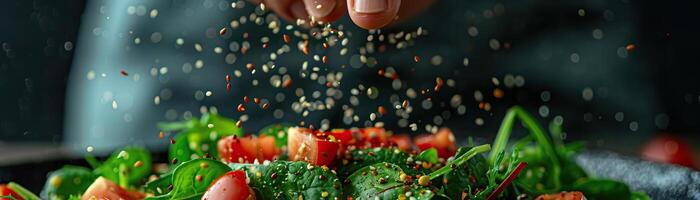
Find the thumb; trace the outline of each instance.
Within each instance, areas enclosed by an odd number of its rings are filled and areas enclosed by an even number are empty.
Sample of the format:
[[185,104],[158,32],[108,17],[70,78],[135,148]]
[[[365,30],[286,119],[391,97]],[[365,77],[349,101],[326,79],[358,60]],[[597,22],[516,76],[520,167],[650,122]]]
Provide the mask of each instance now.
[[401,0],[347,0],[348,12],[353,22],[357,25],[363,28],[368,29],[375,29],[380,28],[388,24],[393,21],[396,17],[398,12],[401,5]]

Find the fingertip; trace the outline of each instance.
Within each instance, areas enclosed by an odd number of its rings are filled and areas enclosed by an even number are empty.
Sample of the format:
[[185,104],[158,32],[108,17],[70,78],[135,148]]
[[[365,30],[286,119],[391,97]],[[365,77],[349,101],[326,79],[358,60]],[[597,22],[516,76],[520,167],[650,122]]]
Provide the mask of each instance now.
[[363,28],[368,29],[375,29],[380,28],[388,24],[393,21],[396,17],[399,10],[401,4],[401,0],[347,0],[348,7],[348,12],[351,18],[355,24]]
[[305,6],[306,4],[306,9],[309,15],[313,17],[315,21],[330,22],[336,21],[345,14],[345,0],[304,0]]

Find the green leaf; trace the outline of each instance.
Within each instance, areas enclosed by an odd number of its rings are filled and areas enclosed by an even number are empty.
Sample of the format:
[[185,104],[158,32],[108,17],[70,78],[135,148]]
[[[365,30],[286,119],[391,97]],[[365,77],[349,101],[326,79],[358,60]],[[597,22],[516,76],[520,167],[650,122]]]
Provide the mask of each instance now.
[[7,184],[7,187],[11,189],[19,195],[25,200],[40,200],[40,198],[36,195],[27,189],[18,184],[14,182],[11,182]]
[[630,199],[633,200],[651,200],[651,199],[646,193],[642,192],[632,192],[631,195]]
[[570,190],[577,191],[581,191],[588,199],[593,200],[612,200],[629,199],[632,195],[631,191],[627,185],[621,182],[611,180],[601,179],[589,179],[578,183],[573,186]]
[[60,200],[66,199],[72,195],[81,195],[92,183],[97,177],[90,169],[82,167],[66,165],[60,169],[49,173],[48,177],[41,195],[43,199]]
[[419,160],[425,162],[433,163],[434,164],[439,162],[437,150],[434,148],[430,148],[423,151],[417,156],[417,160]]
[[[480,190],[484,190],[489,182],[486,176],[490,166],[484,156],[478,155],[468,160],[467,163],[461,166],[457,166],[454,170],[444,175],[444,179],[447,183],[442,186],[445,194],[452,199],[461,199],[463,192],[468,193],[471,191]],[[462,147],[457,150],[456,157],[463,155],[472,148],[466,147]]]
[[175,144],[171,145],[169,149],[169,160],[177,159],[177,164],[190,160],[193,158],[202,158],[208,155],[215,158],[219,158],[217,148],[217,141],[222,137],[234,135],[241,137],[244,135],[242,130],[236,126],[236,121],[231,119],[226,118],[213,113],[205,113],[200,120],[193,119],[192,121],[180,122],[173,124],[169,124],[170,127],[160,124],[161,128],[172,128],[171,130],[181,131],[173,138],[175,140]]
[[235,170],[241,169],[246,172],[250,181],[249,186],[255,190],[261,199],[336,199],[341,197],[342,186],[340,181],[331,170],[326,167],[316,167],[304,162],[281,161],[279,160],[264,165],[248,164],[231,164],[231,168]]
[[[101,165],[94,170],[97,174],[117,183],[126,189],[128,185],[135,185],[143,181],[147,176],[151,174],[152,163],[150,154],[145,148],[131,147],[127,147],[123,149],[116,151]],[[137,166],[136,162],[140,162],[139,166]]]
[[216,140],[223,136],[228,136],[232,135],[243,136],[244,134],[243,130],[236,125],[237,120],[230,119],[219,115],[214,113],[205,113],[202,117],[200,121],[200,126],[208,128],[210,133],[214,133],[217,137],[211,140]]
[[17,199],[10,195],[2,195],[1,197],[0,195],[0,199],[2,199],[6,198],[10,200],[15,200]]
[[350,158],[346,158],[347,162],[341,160],[340,163],[336,164],[339,177],[343,178],[364,167],[378,163],[385,162],[391,163],[401,167],[403,171],[409,175],[415,175],[419,173],[426,173],[422,167],[419,171],[414,168],[415,164],[411,160],[415,159],[412,155],[393,147],[389,148],[377,148],[357,150],[352,150],[350,153]]
[[162,175],[157,179],[150,181],[146,183],[144,189],[148,192],[153,194],[157,196],[163,195],[169,193],[168,188],[172,183],[172,172],[167,174]]
[[197,119],[193,117],[193,119],[188,121],[174,122],[160,122],[156,125],[163,131],[178,131],[195,127],[199,124]]
[[146,198],[151,200],[158,199],[169,199],[173,200],[190,199],[199,199],[214,180],[232,170],[228,166],[220,162],[209,159],[195,159],[190,161],[184,162],[174,170],[172,176],[173,190],[163,195]]
[[[413,184],[406,185],[404,182],[407,178],[401,179],[402,176],[407,176],[399,166],[389,163],[377,163],[358,170],[348,177],[350,184],[346,186],[345,190],[347,194],[353,197],[353,199],[406,199],[410,198],[421,199],[431,199],[435,194],[430,187],[426,187]],[[410,192],[411,196],[406,196],[406,189]]]
[[287,146],[287,131],[290,126],[291,128],[291,125],[287,124],[272,124],[260,130],[260,134],[261,134],[274,137],[276,146],[279,147]]

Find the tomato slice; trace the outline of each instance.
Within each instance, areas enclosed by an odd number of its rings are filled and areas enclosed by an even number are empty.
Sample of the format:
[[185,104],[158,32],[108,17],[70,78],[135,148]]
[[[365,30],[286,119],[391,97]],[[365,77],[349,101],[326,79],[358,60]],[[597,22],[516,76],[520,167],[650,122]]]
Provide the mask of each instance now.
[[[13,197],[18,200],[24,200],[22,197],[13,190],[8,187],[4,184],[0,184],[0,196],[9,196]],[[9,198],[0,198],[0,200],[9,200]]]
[[141,199],[145,198],[145,194],[137,192],[131,192],[124,189],[119,186],[115,183],[103,177],[99,177],[90,185],[83,195],[81,199],[85,200],[92,199],[113,199],[132,200]]
[[457,147],[455,142],[455,138],[452,132],[447,128],[441,128],[437,133],[433,134],[420,135],[415,138],[414,142],[418,148],[422,151],[431,148],[435,148],[438,152],[438,156],[442,158],[447,158],[454,155],[457,151]]
[[216,179],[208,188],[202,197],[202,200],[255,200],[255,196],[253,191],[246,183],[246,173],[241,170],[235,170],[227,173]]
[[410,151],[412,148],[411,138],[409,135],[405,134],[399,134],[395,135],[392,135],[389,140],[390,140],[390,142],[401,150],[406,151]]
[[278,156],[280,151],[275,145],[275,138],[273,137],[261,135],[260,137],[256,137],[249,135],[250,136],[243,137],[231,136],[223,138],[217,142],[217,149],[222,159],[227,162],[240,163],[253,163],[256,159],[260,162],[267,160],[272,160]]
[[293,127],[288,130],[288,154],[290,159],[296,161],[305,161],[318,166],[331,166],[339,150],[340,144],[334,137],[331,137],[326,133],[311,130],[305,128]]

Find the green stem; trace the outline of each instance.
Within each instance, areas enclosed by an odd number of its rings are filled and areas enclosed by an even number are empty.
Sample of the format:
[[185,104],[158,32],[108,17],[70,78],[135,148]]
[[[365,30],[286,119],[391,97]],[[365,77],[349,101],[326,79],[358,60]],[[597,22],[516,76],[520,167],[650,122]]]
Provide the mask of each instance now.
[[119,174],[118,178],[119,182],[119,186],[126,189],[129,186],[127,174],[127,168],[126,164],[122,163],[120,163],[119,166]]
[[556,152],[552,144],[542,128],[539,125],[534,118],[521,107],[517,106],[513,106],[506,114],[494,142],[494,150],[490,156],[490,160],[491,164],[497,164],[499,163],[494,163],[499,152],[504,151],[511,133],[516,117],[523,122],[525,126],[530,132],[539,145],[538,146],[547,156],[552,165],[552,180],[556,190],[561,187],[559,177],[561,173],[560,163]]
[[36,195],[27,189],[18,184],[14,182],[9,182],[11,183],[8,183],[7,187],[11,189],[24,199],[27,200],[40,200],[40,198]]
[[489,144],[486,144],[478,146],[472,148],[468,151],[462,155],[456,158],[451,162],[446,164],[447,165],[429,174],[430,180],[432,180],[453,170],[452,165],[460,166],[462,165],[468,160],[480,153],[482,153],[490,150],[491,148]]

